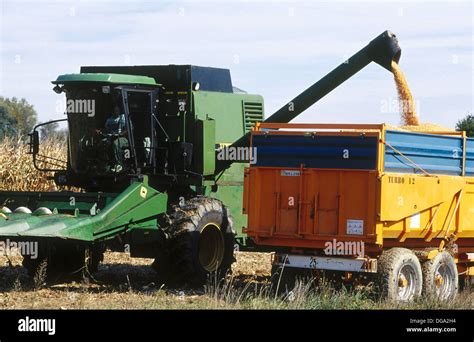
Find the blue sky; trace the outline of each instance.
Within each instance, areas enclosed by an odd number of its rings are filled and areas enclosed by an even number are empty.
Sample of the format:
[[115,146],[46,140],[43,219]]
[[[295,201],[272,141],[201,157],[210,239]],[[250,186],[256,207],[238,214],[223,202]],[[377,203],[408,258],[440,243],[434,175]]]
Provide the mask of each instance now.
[[[235,86],[264,96],[267,116],[273,112],[368,43],[373,38],[388,28],[398,35],[402,49],[401,66],[406,75],[418,106],[422,122],[432,122],[453,127],[457,120],[473,111],[473,1],[331,1],[137,1],[1,0],[0,46],[1,54],[0,95],[23,97],[35,106],[42,121],[61,117],[60,96],[53,93],[50,81],[60,74],[78,72],[81,65],[192,64],[230,68]],[[373,63],[301,115],[296,121],[305,122],[400,123],[396,105],[397,96],[392,74]]]

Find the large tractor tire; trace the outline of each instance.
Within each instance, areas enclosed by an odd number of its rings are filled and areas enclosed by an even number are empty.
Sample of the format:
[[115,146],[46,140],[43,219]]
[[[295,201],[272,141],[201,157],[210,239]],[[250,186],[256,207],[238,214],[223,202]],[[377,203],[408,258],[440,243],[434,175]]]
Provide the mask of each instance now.
[[29,256],[24,256],[22,265],[26,268],[28,275],[37,281],[51,281],[64,276],[76,276],[80,275],[84,277],[88,277],[93,273],[97,272],[98,266],[103,259],[103,254],[105,250],[104,245],[94,245],[90,247],[68,244],[56,245],[39,251],[38,257],[34,259]]
[[458,291],[459,283],[459,278],[456,264],[452,255],[445,251],[444,251],[437,254],[433,259],[425,261],[422,266],[423,278],[423,294],[428,297],[433,297],[442,300],[447,300],[455,297]]
[[421,295],[423,281],[421,265],[417,257],[411,250],[403,248],[392,248],[383,252],[378,261],[378,282],[379,288],[383,296],[391,301],[401,301],[406,302],[411,301]]
[[213,282],[222,280],[230,270],[232,264],[235,260],[234,255],[235,233],[231,216],[228,209],[218,200],[211,198],[199,196],[186,201],[183,205],[175,205],[170,216],[171,224],[167,231],[168,236],[167,253],[163,258],[164,262],[159,266],[159,259],[155,268],[160,266],[172,284],[177,285],[186,285],[194,287],[204,285],[208,280]]

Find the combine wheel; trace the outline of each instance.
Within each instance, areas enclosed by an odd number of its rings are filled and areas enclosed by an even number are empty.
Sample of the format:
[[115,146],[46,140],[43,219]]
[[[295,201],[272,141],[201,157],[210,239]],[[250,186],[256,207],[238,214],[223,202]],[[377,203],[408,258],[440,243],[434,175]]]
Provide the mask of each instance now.
[[444,251],[437,254],[434,258],[423,263],[422,267],[423,275],[423,295],[430,297],[435,297],[442,300],[447,300],[455,297],[457,293],[459,284],[457,267],[452,255],[445,251]]
[[420,263],[418,259],[413,252],[408,249],[402,248],[392,248],[383,252],[378,261],[379,277],[379,287],[383,296],[392,301],[410,301],[421,295],[422,287],[422,271]]
[[234,261],[234,251],[235,235],[231,216],[227,208],[218,200],[206,197],[196,197],[187,201],[182,205],[175,205],[170,216],[171,224],[167,231],[169,238],[167,246],[166,260],[162,266],[165,271],[169,272],[169,279],[172,283],[181,285],[200,286],[204,285],[207,280],[218,281],[224,278]]

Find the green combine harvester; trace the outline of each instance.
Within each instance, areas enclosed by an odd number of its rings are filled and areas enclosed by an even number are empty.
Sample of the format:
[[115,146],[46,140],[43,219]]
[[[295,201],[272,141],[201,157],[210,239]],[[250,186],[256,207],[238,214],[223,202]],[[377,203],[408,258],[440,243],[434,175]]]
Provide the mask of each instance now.
[[[223,277],[234,262],[234,249],[256,247],[241,231],[247,220],[242,211],[243,174],[248,157],[240,155],[248,145],[248,134],[256,123],[264,120],[264,102],[261,96],[248,94],[233,87],[229,70],[188,65],[167,65],[163,66],[100,66],[82,67],[80,73],[59,76],[53,83],[55,92],[66,96],[67,118],[38,125],[30,135],[30,151],[37,170],[53,172],[56,185],[79,188],[83,191],[37,192],[0,192],[0,240],[36,242],[40,250],[37,259],[25,254],[23,264],[31,276],[35,275],[41,265],[46,265],[47,277],[53,277],[83,270],[95,272],[106,248],[129,252],[132,257],[155,258],[154,268],[165,281],[192,284],[203,284],[209,276]],[[353,75],[373,61],[390,71],[392,59],[398,61],[401,52],[395,35],[387,31],[264,121],[287,123]],[[42,151],[40,127],[66,120],[68,128],[67,160],[54,159]],[[232,156],[232,150],[236,157],[223,160],[219,156]]]

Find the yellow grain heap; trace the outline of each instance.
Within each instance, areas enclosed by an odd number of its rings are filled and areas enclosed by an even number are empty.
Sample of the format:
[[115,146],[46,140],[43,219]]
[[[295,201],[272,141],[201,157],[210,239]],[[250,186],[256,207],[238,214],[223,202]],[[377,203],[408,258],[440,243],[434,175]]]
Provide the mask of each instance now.
[[409,125],[395,126],[388,124],[386,124],[387,129],[394,130],[404,131],[423,132],[450,132],[455,131],[451,128],[445,127],[441,125],[429,123],[421,123],[417,125]]
[[416,113],[416,109],[414,99],[410,90],[406,79],[403,73],[398,65],[394,60],[391,65],[398,93],[400,106],[402,110],[402,124],[406,126],[410,126],[419,125],[419,121],[418,117]]
[[404,125],[399,128],[406,130],[420,132],[450,132],[455,131],[451,128],[448,128],[441,125],[430,123],[421,123],[417,125]]

